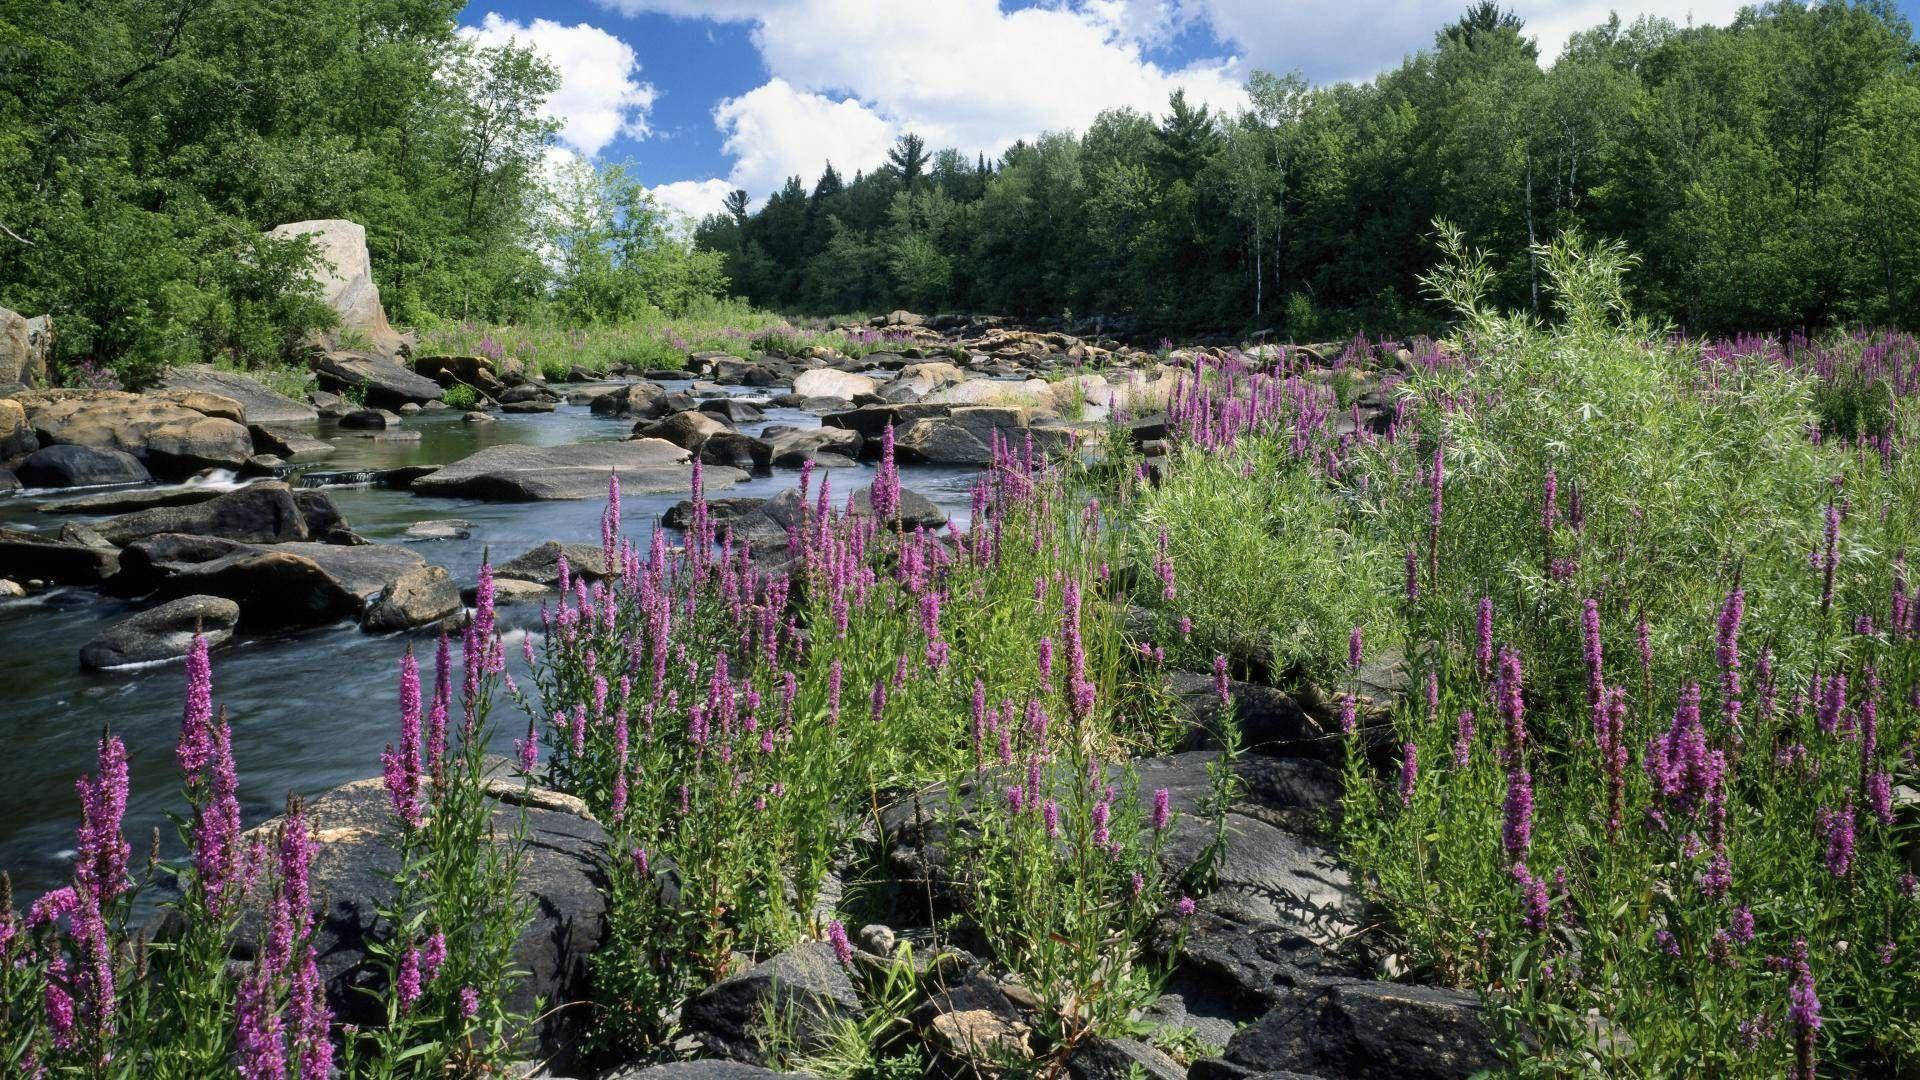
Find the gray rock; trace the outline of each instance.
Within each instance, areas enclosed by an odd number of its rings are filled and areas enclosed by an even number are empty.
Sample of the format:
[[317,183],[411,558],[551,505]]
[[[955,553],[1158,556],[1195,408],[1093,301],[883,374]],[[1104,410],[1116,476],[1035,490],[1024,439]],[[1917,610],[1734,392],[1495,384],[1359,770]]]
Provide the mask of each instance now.
[[425,565],[422,557],[407,548],[389,545],[348,546],[310,543],[260,545],[164,534],[128,546],[128,557],[138,575],[154,578],[157,597],[203,594],[227,597],[240,605],[242,626],[267,629],[328,624],[343,619],[360,620],[372,599],[407,574]]
[[[1288,756],[1305,756],[1328,761],[1339,761],[1343,752],[1337,724],[1329,724],[1325,715],[1314,715],[1287,693],[1268,687],[1229,679],[1233,718],[1239,726],[1242,745],[1251,752]],[[1212,675],[1175,671],[1167,677],[1177,711],[1189,727],[1182,749],[1220,749],[1224,715]]]
[[703,463],[734,468],[749,472],[766,472],[770,467],[774,451],[764,440],[736,432],[724,431],[710,436],[701,443],[697,454]]
[[757,1065],[767,1064],[770,1034],[765,1023],[769,1010],[788,1019],[797,1053],[814,1053],[824,1048],[836,1021],[857,1018],[865,1009],[849,975],[824,941],[804,941],[741,974],[722,980],[688,1001],[682,1009],[681,1024],[713,1054]]
[[[318,539],[309,529],[308,516],[286,483],[261,482],[218,495],[211,499],[184,505],[159,506],[108,519],[92,526],[107,542],[119,546],[164,533],[212,536],[242,542],[270,544]],[[311,512],[320,515],[324,531],[340,519],[337,510],[322,492],[305,492]]]
[[152,479],[146,467],[130,454],[117,450],[64,444],[44,447],[30,454],[14,471],[24,487],[57,488],[146,482]]
[[846,467],[858,460],[864,439],[851,429],[822,427],[779,434],[770,438],[772,465],[784,467],[798,467],[809,460],[826,467]]
[[[604,942],[606,930],[606,882],[600,868],[610,852],[607,834],[576,798],[510,781],[503,766],[490,784],[494,843],[505,843],[524,811],[527,842],[517,885],[518,896],[530,902],[532,919],[519,933],[512,953],[515,965],[529,973],[516,981],[507,1007],[532,1016],[537,998],[549,1006],[585,1000],[589,995],[588,957]],[[376,776],[324,792],[305,801],[302,813],[319,838],[311,875],[312,894],[320,904],[314,944],[329,1003],[340,1021],[367,1025],[383,1019],[378,1001],[363,991],[384,989],[378,964],[368,958],[380,906],[391,901],[399,861],[397,827],[382,780]],[[568,1067],[572,1049],[581,1042],[589,1010],[563,1007],[544,1015],[535,1033],[541,1056],[558,1055],[551,1067]],[[242,948],[255,943],[265,920],[257,897],[248,907],[238,935]],[[269,821],[251,833],[270,836],[278,821]]]
[[548,541],[494,568],[494,577],[532,582],[550,587],[557,587],[559,557],[564,554],[568,562],[570,577],[596,580],[609,576],[603,550],[597,545]]
[[20,490],[22,486],[18,478],[11,470],[0,468],[0,493],[9,493]]
[[[661,440],[645,439],[613,443],[588,443],[550,447],[497,444],[414,481],[413,489],[417,494],[517,501],[604,498],[610,473],[619,473],[623,491],[635,494],[656,494],[687,490],[691,484],[687,450]],[[746,474],[723,466],[705,469],[705,486],[710,490],[723,488],[746,478]]]
[[694,452],[711,436],[729,431],[727,424],[700,410],[689,410],[676,413],[662,419],[638,423],[633,431],[636,436],[662,439]]
[[337,452],[337,447],[331,443],[301,432],[260,423],[253,423],[248,427],[256,449],[277,455],[287,460],[307,460],[327,456]]
[[40,442],[27,418],[26,410],[19,402],[9,398],[0,398],[0,461],[30,453],[39,448]]
[[206,468],[239,469],[255,453],[250,435],[244,424],[223,417],[201,416],[157,425],[147,432],[145,458],[149,468],[161,476],[184,478]]
[[1502,1061],[1478,999],[1465,993],[1428,987],[1364,981],[1338,981],[1286,991],[1276,1007],[1232,1039],[1222,1062],[1202,1062],[1191,1075],[1212,1078],[1267,1076],[1284,1071],[1367,1080],[1464,1080],[1483,1071],[1499,1071]]
[[1096,1036],[1081,1043],[1069,1057],[1066,1063],[1068,1075],[1077,1080],[1186,1080],[1186,1071],[1163,1052],[1151,1045],[1132,1038]]
[[828,413],[821,418],[822,426],[845,428],[857,431],[869,442],[869,451],[879,453],[879,441],[885,427],[892,423],[897,433],[915,420],[947,416],[952,407],[942,404],[904,404],[900,405],[868,405],[855,409]]
[[593,398],[589,407],[592,415],[611,417],[631,417],[637,415],[655,400],[666,393],[662,387],[650,382],[637,382],[614,388]]
[[117,623],[81,647],[78,655],[83,668],[101,669],[179,658],[188,652],[196,631],[205,637],[210,647],[222,644],[231,637],[240,615],[238,604],[223,598],[200,595],[183,597],[139,613]]
[[[929,498],[910,489],[902,488],[899,494],[899,505],[896,515],[901,529],[908,531],[918,528],[933,530],[944,528],[949,520],[949,515]],[[872,515],[871,485],[856,489],[848,499],[847,509],[855,515],[868,516]]]
[[126,489],[58,499],[41,504],[40,510],[53,514],[118,514],[158,507],[183,506],[209,501],[228,493],[230,488],[188,485],[154,488]]
[[494,417],[484,411],[473,410],[463,414],[462,421],[469,424],[489,424],[497,421]]
[[462,519],[441,519],[416,522],[408,526],[403,535],[410,541],[427,541],[468,539],[472,533],[472,522]]
[[367,404],[378,407],[393,408],[410,401],[420,403],[438,400],[443,392],[438,384],[381,355],[347,351],[333,351],[321,354],[312,362],[315,372],[323,386],[341,393],[352,391],[362,393]]
[[436,565],[424,565],[406,571],[388,585],[368,608],[362,621],[362,630],[378,633],[411,629],[439,622],[460,613],[463,607],[459,591],[446,569]]
[[819,368],[802,373],[793,380],[793,392],[801,397],[814,398],[835,398],[850,402],[855,398],[871,394],[878,388],[878,382],[871,377],[853,374],[829,368]]
[[602,1080],[761,1080],[798,1074],[778,1073],[762,1067],[728,1060],[704,1059],[625,1068],[607,1075]]
[[73,584],[98,584],[120,572],[119,554],[111,548],[66,541],[42,534],[0,527],[0,576],[22,581],[44,580]]
[[4,308],[0,308],[0,389],[12,386],[40,386],[47,382],[47,362],[52,349],[53,335],[50,316],[41,316],[30,319]]
[[761,410],[751,403],[729,396],[722,396],[703,401],[699,407],[700,411],[732,425],[751,423],[764,419]]
[[907,463],[985,467],[993,462],[991,447],[977,437],[973,431],[946,418],[929,418],[913,421],[904,431],[896,433],[895,450],[899,460]]
[[[392,357],[411,344],[409,337],[397,333],[388,322],[372,272],[364,226],[345,219],[319,219],[282,224],[270,230],[268,236],[282,240],[303,236],[319,257],[307,274],[318,287],[319,299],[335,312],[339,331],[350,331],[366,339],[381,356]],[[339,332],[331,336],[338,342]]]
[[318,420],[318,412],[312,406],[277,393],[249,376],[216,369],[207,365],[191,365],[170,369],[162,376],[161,385],[167,389],[204,392],[228,397],[240,403],[250,424],[309,424]]
[[338,424],[343,429],[359,431],[379,431],[398,426],[401,422],[399,415],[386,409],[370,408],[360,408],[348,412],[339,417]]

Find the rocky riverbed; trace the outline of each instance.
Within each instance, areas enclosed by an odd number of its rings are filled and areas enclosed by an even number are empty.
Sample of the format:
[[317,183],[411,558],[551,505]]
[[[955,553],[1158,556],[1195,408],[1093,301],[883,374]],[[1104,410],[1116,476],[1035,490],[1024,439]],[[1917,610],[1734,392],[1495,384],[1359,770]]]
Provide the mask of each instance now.
[[[234,715],[247,821],[266,819],[288,789],[312,796],[308,815],[325,838],[315,889],[326,896],[327,990],[343,1018],[358,1008],[367,913],[377,900],[382,791],[364,777],[391,729],[393,636],[429,637],[461,620],[483,553],[491,554],[510,637],[537,625],[564,550],[578,572],[595,573],[600,503],[610,473],[621,476],[627,534],[679,527],[694,474],[756,557],[782,559],[802,467],[848,494],[868,484],[889,428],[908,491],[902,517],[927,529],[966,520],[970,479],[1001,444],[1058,456],[1097,454],[1115,416],[1150,455],[1162,447],[1164,403],[1188,354],[1158,355],[976,321],[932,329],[894,316],[892,349],[860,356],[690,354],[683,369],[612,372],[605,379],[550,385],[488,357],[388,358],[335,351],[315,361],[326,390],[296,402],[229,372],[177,371],[154,393],[26,389],[0,401],[0,605],[0,637],[14,646],[0,688],[15,705],[0,782],[0,858],[28,896],[65,876],[73,774],[85,770],[90,732],[107,723],[127,741],[133,760],[129,834],[159,825],[170,801],[181,655],[196,628],[217,644],[217,697]],[[1234,764],[1243,792],[1228,814],[1224,859],[1191,924],[1167,993],[1146,1019],[1193,1032],[1192,1069],[1143,1041],[1094,1039],[1067,1063],[1076,1077],[1463,1076],[1496,1060],[1476,1000],[1463,994],[1385,983],[1354,935],[1368,916],[1321,828],[1337,807],[1338,777],[1325,758],[1325,713],[1269,688],[1235,686],[1256,753]],[[686,1005],[687,1046],[728,1060],[626,1068],[618,1076],[769,1076],[762,1018],[774,1002],[794,1014],[803,1046],[865,1008],[822,943],[807,942],[719,983]],[[535,861],[521,884],[541,912],[517,954],[532,973],[525,1000],[577,998],[606,926],[596,875],[606,836],[576,800],[501,783],[496,798],[533,807]],[[876,965],[898,935],[922,937],[932,992],[911,1021],[957,1062],[985,1050],[1017,1052],[1033,1017],[1024,993],[910,919],[858,935]],[[1167,787],[1193,822],[1165,851],[1172,874],[1192,868],[1210,839],[1197,832],[1215,748],[1210,680],[1176,676],[1191,731],[1183,754],[1140,762],[1143,791]],[[894,874],[934,889],[944,838],[918,829],[925,805],[970,794],[931,792],[887,811]],[[566,1063],[575,1033],[563,1018],[542,1026],[540,1051]],[[437,403],[451,385],[474,387],[482,407],[462,414]],[[1349,422],[1374,423],[1386,405],[1363,396]]]

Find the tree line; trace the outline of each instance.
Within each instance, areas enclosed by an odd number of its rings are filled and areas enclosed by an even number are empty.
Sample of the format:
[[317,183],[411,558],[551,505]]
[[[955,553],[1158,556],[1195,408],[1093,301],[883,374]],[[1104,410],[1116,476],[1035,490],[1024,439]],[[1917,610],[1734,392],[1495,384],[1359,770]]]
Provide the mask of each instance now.
[[553,167],[555,127],[541,109],[558,84],[554,70],[533,51],[512,45],[480,47],[455,32],[461,0],[0,0],[0,304],[28,314],[53,313],[59,363],[90,360],[140,382],[164,364],[216,359],[250,363],[274,360],[330,316],[300,284],[313,256],[306,242],[275,242],[263,230],[284,222],[341,216],[363,223],[385,303],[394,322],[616,319],[724,291],[717,254],[695,255],[625,169],[578,162]]
[[1174,93],[1164,116],[1109,109],[1081,133],[1044,133],[988,161],[902,136],[884,166],[847,180],[830,164],[810,189],[796,176],[752,214],[743,191],[697,229],[698,246],[722,254],[734,289],[760,305],[817,313],[909,308],[1039,315],[1114,315],[1141,331],[1272,329],[1303,338],[1365,329],[1411,333],[1439,315],[1417,280],[1433,259],[1433,221],[1447,219],[1493,255],[1495,299],[1520,311],[1544,307],[1536,245],[1566,230],[1623,242],[1641,256],[1633,300],[1690,331],[1781,330],[1848,322],[1920,324],[1920,57],[1910,25],[1886,0],[1778,2],[1744,10],[1723,28],[1617,18],[1576,35],[1545,68],[1521,19],[1485,1],[1436,33],[1433,44],[1369,82],[1311,86],[1298,75],[1254,74],[1245,111],[1223,116]]

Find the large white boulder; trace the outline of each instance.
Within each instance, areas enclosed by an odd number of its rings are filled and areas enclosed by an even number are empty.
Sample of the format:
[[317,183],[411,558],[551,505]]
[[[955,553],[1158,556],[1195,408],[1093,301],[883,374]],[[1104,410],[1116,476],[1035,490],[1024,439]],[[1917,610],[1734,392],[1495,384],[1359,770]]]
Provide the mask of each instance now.
[[[336,312],[339,321],[333,345],[360,345],[391,357],[411,342],[389,325],[372,273],[364,226],[345,219],[322,219],[281,224],[269,231],[269,235],[281,239],[311,236],[320,259],[311,274],[320,287],[320,299]],[[364,343],[349,340],[356,336],[364,337]]]
[[47,363],[53,337],[50,317],[44,316],[29,319],[0,306],[0,390],[14,386],[31,387],[45,385],[47,380]]

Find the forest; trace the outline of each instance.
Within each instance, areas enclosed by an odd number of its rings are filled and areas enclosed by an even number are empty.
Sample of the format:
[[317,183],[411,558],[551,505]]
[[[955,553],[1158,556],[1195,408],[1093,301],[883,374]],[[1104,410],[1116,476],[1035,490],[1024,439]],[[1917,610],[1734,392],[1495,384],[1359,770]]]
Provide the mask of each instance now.
[[1538,244],[1567,230],[1622,242],[1644,258],[1633,299],[1690,332],[1785,331],[1844,323],[1912,324],[1920,313],[1920,61],[1910,26],[1888,3],[1774,3],[1745,11],[1723,28],[1618,18],[1575,35],[1547,67],[1522,20],[1488,2],[1437,32],[1432,46],[1367,83],[1312,86],[1296,75],[1253,74],[1248,111],[1224,116],[1175,96],[1161,117],[1121,108],[1104,112],[1082,133],[1039,133],[994,159],[928,147],[917,135],[902,136],[885,166],[849,178],[830,164],[810,188],[797,176],[755,213],[743,192],[699,226],[699,245],[724,253],[731,286],[759,305],[821,314],[900,307],[1041,316],[1109,314],[1136,333],[1269,330],[1294,340],[1429,329],[1441,315],[1417,282],[1434,253],[1432,221],[1445,218],[1495,253],[1495,301],[1537,312],[1543,303]]

